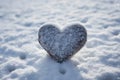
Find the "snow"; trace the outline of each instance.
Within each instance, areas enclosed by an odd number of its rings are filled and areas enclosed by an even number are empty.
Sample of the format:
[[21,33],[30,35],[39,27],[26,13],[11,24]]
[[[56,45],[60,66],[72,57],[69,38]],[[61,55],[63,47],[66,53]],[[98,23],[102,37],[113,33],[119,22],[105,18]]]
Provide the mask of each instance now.
[[[15,0],[0,0],[0,80],[120,80],[120,48],[119,50],[120,44],[120,8],[120,0],[74,0],[76,1],[70,0]],[[40,28],[40,26],[48,22],[52,22],[56,24],[60,24],[62,26],[59,28],[64,28],[66,24],[72,23],[74,22],[78,22],[85,26],[87,30],[88,35],[87,38],[87,42],[83,48],[75,55],[69,60],[66,61],[60,64],[55,61],[51,59],[47,52],[39,45],[38,38],[38,32]]]

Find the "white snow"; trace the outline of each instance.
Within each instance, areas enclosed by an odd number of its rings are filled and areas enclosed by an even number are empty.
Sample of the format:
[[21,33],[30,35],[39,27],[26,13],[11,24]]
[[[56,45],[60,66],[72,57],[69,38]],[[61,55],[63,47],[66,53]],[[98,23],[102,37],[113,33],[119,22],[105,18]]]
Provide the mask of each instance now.
[[[0,0],[0,80],[120,80],[120,0]],[[50,58],[46,51],[39,45],[38,38],[38,33],[40,26],[47,22],[51,22],[60,24],[62,27],[66,27],[64,25],[74,22],[79,22],[84,25],[87,30],[88,36],[87,42],[85,46],[75,55],[69,60],[60,64]]]

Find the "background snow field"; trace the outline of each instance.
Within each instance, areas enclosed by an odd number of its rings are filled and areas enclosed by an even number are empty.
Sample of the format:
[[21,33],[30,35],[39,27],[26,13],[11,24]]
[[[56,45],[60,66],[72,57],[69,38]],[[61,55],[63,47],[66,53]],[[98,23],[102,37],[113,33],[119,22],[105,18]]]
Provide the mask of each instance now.
[[[120,0],[0,0],[0,80],[120,80]],[[87,42],[83,48],[75,55],[69,60],[60,64],[50,58],[46,51],[39,45],[38,38],[38,31],[41,25],[45,23],[50,22],[57,23],[61,25],[61,27],[64,27],[64,25],[74,22],[79,22],[84,25],[87,30],[88,35],[88,39]]]

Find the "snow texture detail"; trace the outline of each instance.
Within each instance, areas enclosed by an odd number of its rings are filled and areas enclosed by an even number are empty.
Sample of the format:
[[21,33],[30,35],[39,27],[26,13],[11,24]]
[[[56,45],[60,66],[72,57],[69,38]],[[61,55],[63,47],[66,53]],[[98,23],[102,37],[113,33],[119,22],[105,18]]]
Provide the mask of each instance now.
[[52,58],[61,63],[62,62],[65,60],[66,60],[71,57],[83,47],[87,40],[87,33],[85,28],[81,25],[77,23],[78,24],[74,24],[67,26],[67,28],[65,29],[60,31],[56,26],[57,25],[52,24],[48,24],[42,25],[42,26],[39,31],[38,35],[39,39],[38,40],[41,45],[49,54]]

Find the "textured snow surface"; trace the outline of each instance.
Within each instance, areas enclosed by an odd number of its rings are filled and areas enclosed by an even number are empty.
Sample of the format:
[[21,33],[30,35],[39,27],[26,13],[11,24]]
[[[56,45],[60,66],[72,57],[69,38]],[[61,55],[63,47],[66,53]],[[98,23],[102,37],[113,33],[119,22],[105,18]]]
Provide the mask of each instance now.
[[58,30],[60,29],[56,28],[61,26],[55,26],[55,24],[46,24],[42,25],[38,33],[38,40],[42,47],[49,53],[52,58],[59,62],[62,62],[70,57],[80,50],[86,42],[87,38],[87,33],[84,27],[78,23],[77,24],[75,23],[73,24],[72,24],[68,26],[64,29],[62,30]]
[[[0,80],[120,80],[120,0],[0,0]],[[46,51],[39,45],[38,38],[38,33],[40,26],[47,22],[51,22],[56,23],[63,25],[59,28],[64,28],[65,26],[64,25],[74,22],[79,22],[84,25],[87,30],[88,35],[87,42],[83,48],[75,55],[69,60],[60,64],[55,61],[49,57]]]

